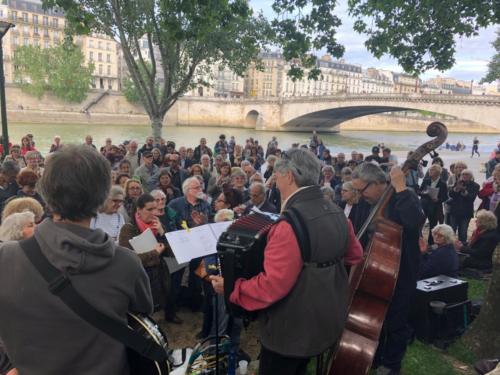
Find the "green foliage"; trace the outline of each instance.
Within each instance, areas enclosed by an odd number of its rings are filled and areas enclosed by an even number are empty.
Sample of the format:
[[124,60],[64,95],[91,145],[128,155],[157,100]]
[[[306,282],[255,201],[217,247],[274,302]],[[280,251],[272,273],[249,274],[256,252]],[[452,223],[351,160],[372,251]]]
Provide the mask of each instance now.
[[69,102],[80,102],[84,100],[88,92],[92,76],[92,72],[94,68],[92,63],[87,67],[83,66],[84,56],[81,50],[77,47],[69,43],[65,43],[56,47],[42,49],[38,46],[21,46],[16,49],[14,55],[13,62],[16,67],[14,75],[14,81],[26,92],[39,98],[41,98],[45,92],[51,92],[57,97]]
[[447,70],[455,64],[456,36],[469,37],[477,34],[480,28],[500,22],[500,14],[498,6],[498,0],[485,0],[481,1],[467,0],[412,1],[404,0],[349,0],[349,6],[350,14],[356,18],[354,27],[357,32],[367,34],[368,38],[365,44],[369,51],[379,58],[386,54],[394,57],[406,72],[418,74],[430,69]]
[[[137,103],[142,102],[143,96],[142,98],[141,92],[130,77],[126,77],[123,81],[123,93],[127,100],[132,103]],[[143,80],[147,80],[147,74],[146,70],[139,64],[139,73]],[[161,86],[159,82],[155,82],[155,90],[158,98],[161,94]],[[146,62],[146,67],[149,71],[151,68],[151,63]]]
[[491,61],[489,62],[487,75],[479,83],[488,83],[493,82],[500,79],[500,29],[497,29],[496,34],[497,32],[497,37],[492,44],[496,52]]
[[478,359],[475,355],[465,343],[460,338],[447,348],[447,354],[452,357],[464,363],[469,365],[473,365]]
[[46,50],[42,50],[40,47],[28,46],[21,46],[16,49],[14,54],[13,61],[14,66],[16,67],[14,71],[14,82],[21,86],[22,90],[40,99],[47,89],[47,61],[48,55]]

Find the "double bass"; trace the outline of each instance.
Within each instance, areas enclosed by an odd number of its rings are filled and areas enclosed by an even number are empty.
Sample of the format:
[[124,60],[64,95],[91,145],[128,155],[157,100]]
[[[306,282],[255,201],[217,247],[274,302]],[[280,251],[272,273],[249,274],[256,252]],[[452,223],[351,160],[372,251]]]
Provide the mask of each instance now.
[[[358,375],[367,374],[371,366],[378,344],[380,334],[388,308],[392,298],[398,277],[401,254],[402,232],[402,227],[396,223],[384,217],[384,212],[394,192],[393,186],[389,183],[380,199],[371,211],[369,216],[357,235],[358,239],[364,234],[369,226],[374,230],[365,252],[364,260],[351,273],[349,283],[349,299],[347,319],[341,337],[327,369],[327,375]],[[414,151],[405,162],[402,169],[405,173],[410,169],[416,169],[421,159],[426,155],[436,156],[434,150],[444,143],[447,137],[447,128],[441,122],[433,122],[427,128],[427,135],[436,138],[423,144]]]

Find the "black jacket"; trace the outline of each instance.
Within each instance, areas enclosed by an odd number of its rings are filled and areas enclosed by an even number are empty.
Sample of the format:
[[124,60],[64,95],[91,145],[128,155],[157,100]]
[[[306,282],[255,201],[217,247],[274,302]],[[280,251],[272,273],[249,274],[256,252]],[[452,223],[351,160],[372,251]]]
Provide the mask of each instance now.
[[455,187],[457,184],[452,188],[450,188],[449,193],[450,198],[452,198],[450,204],[451,208],[450,210],[450,214],[458,218],[472,218],[474,211],[474,202],[478,194],[480,187],[476,182],[471,181],[465,184],[465,191],[455,191]]
[[479,235],[474,243],[464,246],[460,251],[470,255],[470,257],[464,260],[463,266],[466,267],[481,269],[488,269],[492,268],[492,255],[500,239],[497,231],[494,229],[485,232]]

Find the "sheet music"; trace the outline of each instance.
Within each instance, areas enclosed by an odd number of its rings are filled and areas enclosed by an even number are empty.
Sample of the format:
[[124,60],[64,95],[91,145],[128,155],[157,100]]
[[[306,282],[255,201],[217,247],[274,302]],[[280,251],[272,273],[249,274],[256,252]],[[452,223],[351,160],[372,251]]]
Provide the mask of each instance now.
[[220,223],[208,224],[192,228],[188,230],[182,230],[166,233],[167,240],[174,254],[176,259],[179,264],[184,263],[196,258],[208,256],[216,253],[216,247],[218,239],[231,223],[232,222],[222,222]]
[[154,249],[158,242],[155,237],[150,228],[149,228],[139,235],[132,238],[129,242],[132,247],[135,251],[135,252],[139,254],[148,252],[154,250]]

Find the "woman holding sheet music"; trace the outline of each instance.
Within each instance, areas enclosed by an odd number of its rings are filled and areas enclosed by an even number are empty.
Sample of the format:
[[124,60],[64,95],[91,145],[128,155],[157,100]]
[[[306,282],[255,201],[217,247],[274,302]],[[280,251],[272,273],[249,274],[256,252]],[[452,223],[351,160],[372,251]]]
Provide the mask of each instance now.
[[158,243],[151,251],[142,253],[138,255],[149,277],[154,304],[154,310],[157,311],[165,308],[165,301],[168,289],[169,279],[168,271],[165,268],[164,264],[161,260],[161,257],[166,248],[165,246],[166,240],[164,236],[165,231],[157,215],[157,204],[153,196],[148,193],[142,195],[137,199],[135,213],[132,215],[131,222],[126,224],[121,228],[119,236],[119,245],[133,250],[129,240],[139,235],[148,229],[150,229],[157,239]]

